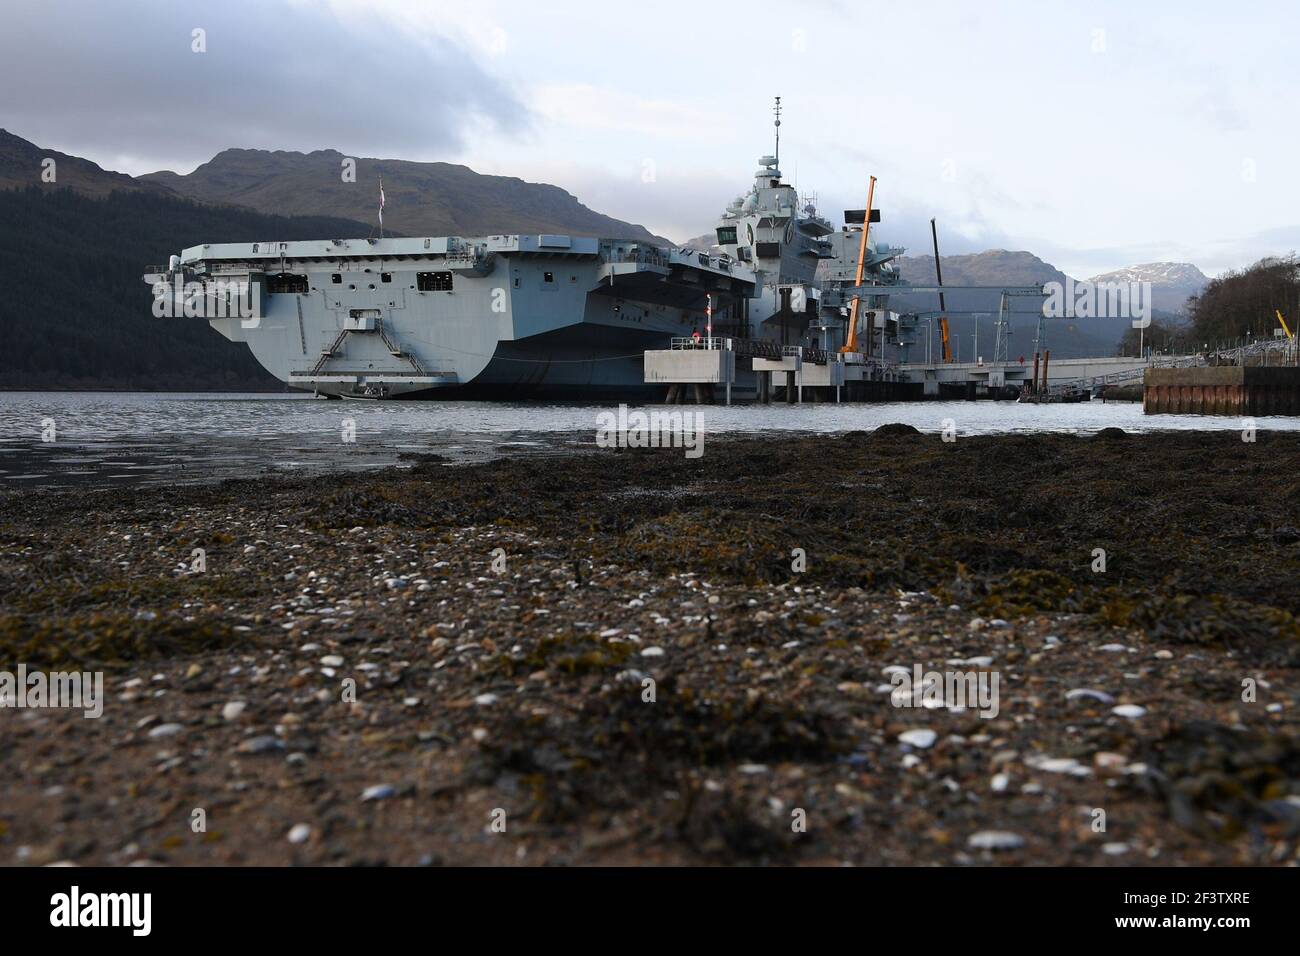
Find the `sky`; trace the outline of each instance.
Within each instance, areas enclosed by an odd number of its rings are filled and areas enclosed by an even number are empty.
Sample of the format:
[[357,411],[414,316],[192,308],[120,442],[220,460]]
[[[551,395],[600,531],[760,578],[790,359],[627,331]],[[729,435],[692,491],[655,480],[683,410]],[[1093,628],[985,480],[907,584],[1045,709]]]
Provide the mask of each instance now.
[[773,151],[772,100],[782,96],[781,170],[837,224],[844,208],[862,208],[869,175],[877,176],[878,238],[928,254],[930,217],[937,217],[943,254],[1025,248],[1077,278],[1151,261],[1190,261],[1210,275],[1300,248],[1300,127],[1299,3],[1255,0],[1229,5],[1195,0],[869,3],[858,0],[726,3],[457,0],[6,0],[0,33],[0,126],[36,143],[133,175],[165,168],[186,173],[224,148],[337,149],[348,155],[462,163],[478,171],[558,184],[591,208],[681,241],[710,231],[727,201],[749,189],[759,156]]

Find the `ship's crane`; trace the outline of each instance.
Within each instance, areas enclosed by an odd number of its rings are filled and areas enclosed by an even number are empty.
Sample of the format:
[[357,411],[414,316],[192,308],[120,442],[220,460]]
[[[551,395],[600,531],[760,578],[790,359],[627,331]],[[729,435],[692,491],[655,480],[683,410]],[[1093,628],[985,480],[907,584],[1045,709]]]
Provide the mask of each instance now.
[[[855,287],[860,287],[862,283],[870,222],[872,218],[872,208],[876,178],[871,175],[861,237],[859,253],[856,270]],[[857,339],[858,314],[861,295],[855,294],[852,301],[848,333],[845,345],[839,350],[844,353],[858,352]],[[869,350],[871,340],[870,331],[868,329],[867,340]]]
[[[932,236],[934,252],[937,284],[940,288],[939,295],[940,312],[939,321],[941,335],[942,357],[943,363],[947,364],[952,362],[952,353],[950,345],[949,328],[946,312],[946,307],[942,285],[941,267],[937,237],[936,219],[932,217],[930,221],[932,229]],[[927,361],[932,360],[928,355]]]

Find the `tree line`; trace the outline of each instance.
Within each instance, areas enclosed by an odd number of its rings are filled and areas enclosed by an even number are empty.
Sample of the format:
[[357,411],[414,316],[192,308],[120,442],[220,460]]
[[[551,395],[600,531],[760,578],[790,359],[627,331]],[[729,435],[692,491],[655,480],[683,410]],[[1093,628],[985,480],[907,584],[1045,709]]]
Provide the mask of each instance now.
[[178,197],[124,189],[97,200],[69,189],[36,186],[0,191],[0,328],[4,334],[4,348],[0,349],[0,388],[111,388],[149,390],[281,390],[285,387],[259,365],[243,343],[231,343],[201,320],[154,318],[150,289],[141,279],[147,265],[165,263],[169,255],[199,243],[365,237],[369,228],[353,221],[326,217],[281,217],[235,207],[204,205]]

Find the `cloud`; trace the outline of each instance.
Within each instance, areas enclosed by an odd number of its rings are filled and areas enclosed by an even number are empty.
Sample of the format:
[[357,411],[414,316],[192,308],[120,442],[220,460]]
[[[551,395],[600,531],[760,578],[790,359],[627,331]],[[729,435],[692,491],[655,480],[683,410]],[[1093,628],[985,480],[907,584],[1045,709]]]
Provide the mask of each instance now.
[[456,41],[432,32],[398,29],[390,16],[360,17],[346,5],[260,3],[247,0],[179,4],[133,0],[91,4],[46,0],[7,11],[0,39],[0,112],[9,128],[25,138],[137,173],[165,166],[185,171],[229,146],[308,150],[329,147],[371,155],[405,155],[456,152],[474,128],[489,127],[508,133],[525,129],[531,121],[527,108]]

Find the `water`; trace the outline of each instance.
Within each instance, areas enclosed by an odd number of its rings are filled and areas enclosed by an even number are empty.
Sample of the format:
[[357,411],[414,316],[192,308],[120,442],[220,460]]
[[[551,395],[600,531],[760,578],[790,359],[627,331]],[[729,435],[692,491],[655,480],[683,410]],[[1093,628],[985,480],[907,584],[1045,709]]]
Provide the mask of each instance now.
[[[317,473],[410,464],[411,455],[438,454],[455,461],[473,461],[508,455],[550,454],[594,438],[598,414],[611,406],[458,402],[338,402],[296,395],[144,393],[0,392],[0,488],[87,485],[172,484],[275,473]],[[836,433],[903,421],[924,432],[941,432],[950,418],[959,437],[1005,433],[1066,432],[1089,434],[1112,425],[1133,433],[1167,430],[1241,430],[1245,420],[1235,417],[1144,415],[1140,403],[1092,403],[1041,405],[961,401],[951,402],[745,406],[680,406],[703,417],[706,454],[708,437],[726,434]],[[1300,430],[1300,418],[1262,417],[1254,420],[1258,430]],[[343,441],[344,419],[355,420],[355,442]],[[48,421],[53,421],[55,442],[41,440]]]

